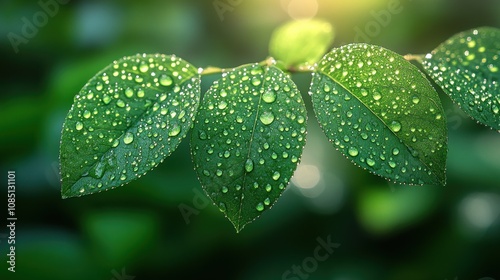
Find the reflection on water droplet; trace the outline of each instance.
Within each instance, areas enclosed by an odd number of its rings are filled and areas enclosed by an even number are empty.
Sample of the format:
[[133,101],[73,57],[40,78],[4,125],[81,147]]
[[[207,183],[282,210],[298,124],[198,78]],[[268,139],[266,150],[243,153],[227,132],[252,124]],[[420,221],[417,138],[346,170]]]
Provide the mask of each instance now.
[[401,123],[400,123],[397,121],[392,121],[390,125],[389,125],[392,131],[395,132],[399,132],[401,129],[402,128]]
[[272,190],[272,186],[269,184],[268,183],[265,187],[265,189],[267,192],[271,192]]
[[125,107],[125,105],[126,105],[124,101],[120,99],[118,99],[116,103],[117,106],[121,108]]
[[129,98],[133,97],[134,93],[132,89],[131,88],[127,88],[125,91],[125,96]]
[[149,68],[146,62],[141,62],[139,68],[140,72],[144,73],[148,71],[149,69]]
[[198,136],[200,140],[205,140],[207,139],[207,135],[205,131],[199,130],[198,132]]
[[261,84],[261,80],[257,77],[253,77],[255,78],[252,78],[252,85],[257,86]]
[[224,101],[222,101],[218,104],[218,108],[221,110],[222,110],[226,108],[228,104]]
[[263,203],[259,203],[258,205],[257,203],[256,209],[257,211],[261,212],[264,210],[264,206]]
[[262,96],[262,100],[263,98],[264,102],[269,103],[273,103],[276,99],[276,93],[273,91],[269,91],[265,92]]
[[277,170],[276,172],[274,172],[272,176],[273,180],[275,180],[275,181],[279,179],[280,178],[280,174]]
[[395,155],[396,156],[397,154],[398,156],[400,152],[398,148],[394,148],[392,152],[394,156]]
[[266,198],[264,201],[264,204],[267,206],[269,206],[271,202],[270,198]]
[[128,145],[128,144],[132,143],[134,139],[134,135],[130,132],[127,132],[124,137],[123,140],[124,143]]
[[373,159],[369,158],[366,160],[366,164],[367,162],[368,166],[373,167],[375,164],[376,163]]
[[227,209],[225,204],[221,202],[220,204],[219,202],[219,209],[221,212],[225,212]]
[[382,96],[379,92],[374,92],[373,95],[374,100],[378,101],[379,100],[383,97]]
[[83,128],[83,123],[79,122],[77,122],[76,125],[76,130],[82,130]]
[[358,156],[359,152],[357,148],[353,147],[350,147],[348,151],[348,152],[350,156],[354,157]]
[[83,112],[83,117],[87,119],[91,117],[91,112],[87,110],[85,110],[84,114]]
[[272,123],[274,121],[275,117],[273,113],[271,112],[267,112],[267,111],[261,114],[263,115],[260,116],[260,120],[264,125],[268,125]]
[[175,123],[169,131],[168,135],[171,137],[177,136],[181,131],[181,127],[178,125],[176,124]]
[[100,82],[99,81],[96,85],[96,89],[97,91],[101,91],[103,88],[103,84]]
[[254,164],[252,159],[247,159],[245,163],[245,171],[248,172],[252,172],[254,168]]
[[104,104],[109,104],[111,101],[111,97],[107,95],[105,95],[104,94],[103,99]]
[[222,188],[222,193],[227,193],[228,192],[228,188],[225,186],[223,187]]
[[173,84],[173,80],[170,76],[163,74],[160,78],[160,84],[163,86],[169,86]]
[[414,104],[418,104],[420,101],[419,97],[418,96],[414,96],[412,97],[412,101]]
[[500,110],[498,106],[494,104],[493,106],[492,104],[492,110],[494,114],[498,114]]

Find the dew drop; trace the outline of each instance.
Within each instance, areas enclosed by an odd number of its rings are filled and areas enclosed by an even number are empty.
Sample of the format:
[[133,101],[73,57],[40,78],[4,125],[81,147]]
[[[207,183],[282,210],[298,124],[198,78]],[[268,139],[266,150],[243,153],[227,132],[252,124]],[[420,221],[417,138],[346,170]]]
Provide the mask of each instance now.
[[262,203],[258,203],[256,207],[256,210],[260,212],[262,212],[264,209],[264,204]]
[[161,76],[159,81],[162,86],[169,86],[173,84],[173,79],[169,76],[164,74],[164,75]]
[[271,112],[264,112],[260,117],[260,121],[265,125],[269,125],[274,121],[275,117],[273,113]]
[[116,103],[117,107],[123,108],[126,105],[124,101],[120,99],[118,99]]
[[129,98],[133,97],[134,93],[132,89],[131,88],[127,88],[125,91],[125,95],[128,99]]
[[261,80],[257,77],[253,77],[255,78],[252,78],[252,85],[257,86],[259,86],[261,84]]
[[137,92],[137,97],[142,98],[146,95],[145,94],[144,89],[143,91],[142,89]]
[[353,157],[355,157],[359,155],[359,153],[358,149],[354,147],[350,147],[348,151],[349,155]]
[[77,122],[76,125],[76,130],[78,130],[79,131],[83,129],[83,123],[79,122]]
[[174,137],[178,135],[181,131],[181,127],[179,125],[175,124],[175,126],[174,124],[170,130],[169,130],[168,134],[170,137]]
[[500,110],[498,106],[496,105],[492,105],[492,110],[494,114],[498,114]]
[[99,81],[96,85],[96,89],[97,91],[101,91],[103,88],[103,84],[100,82]]
[[226,186],[222,187],[222,191],[221,189],[222,193],[227,193],[228,192],[228,188]]
[[277,170],[276,172],[274,172],[272,176],[273,180],[275,180],[275,181],[279,179],[281,175],[280,174]]
[[420,100],[418,96],[413,96],[412,98],[412,102],[415,104],[419,104]]
[[367,162],[368,166],[373,167],[375,164],[376,163],[373,159],[369,158],[366,160],[366,164]]
[[374,92],[373,95],[374,100],[378,101],[379,100],[383,97],[382,96],[379,92]]
[[398,148],[394,148],[392,151],[393,155],[396,155],[394,156],[399,155],[400,152]]
[[254,164],[252,159],[247,159],[245,163],[245,171],[248,172],[252,172],[254,168]]
[[272,186],[269,184],[268,183],[265,187],[265,189],[267,192],[271,192],[272,190]]
[[221,110],[222,110],[226,108],[228,104],[224,101],[222,101],[218,104],[218,108]]
[[104,104],[109,104],[111,101],[111,97],[109,95],[105,95],[104,94],[103,99]]
[[130,132],[127,132],[124,137],[123,140],[124,143],[127,144],[127,145],[132,143],[134,139],[134,135]]
[[90,118],[91,116],[91,112],[87,110],[83,113],[83,117],[86,119]]
[[199,130],[198,132],[198,136],[200,140],[205,140],[207,139],[207,135],[205,131]]
[[227,209],[225,203],[221,202],[220,204],[219,202],[219,209],[221,212],[225,212]]
[[397,133],[398,132],[400,131],[402,127],[401,125],[402,124],[397,121],[392,121],[390,125],[389,125],[392,131]]
[[268,206],[272,203],[271,202],[270,198],[266,198],[264,201],[264,203],[267,207]]
[[149,68],[146,62],[141,62],[140,66],[139,67],[140,72],[144,73],[148,71],[149,69]]
[[273,103],[276,99],[276,95],[274,91],[268,91],[266,92],[262,95],[262,97],[263,101],[267,103]]

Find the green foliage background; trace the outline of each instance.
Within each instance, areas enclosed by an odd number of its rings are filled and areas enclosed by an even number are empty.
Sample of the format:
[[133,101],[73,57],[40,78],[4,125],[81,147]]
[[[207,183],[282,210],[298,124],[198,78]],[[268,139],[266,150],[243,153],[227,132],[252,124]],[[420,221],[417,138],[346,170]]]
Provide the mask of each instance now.
[[[393,185],[352,165],[323,136],[314,117],[310,115],[305,153],[297,176],[276,205],[238,235],[215,206],[204,207],[186,223],[178,208],[182,203],[194,208],[193,199],[202,192],[189,155],[188,141],[184,141],[176,152],[147,176],[115,191],[74,199],[61,200],[58,176],[58,154],[61,126],[75,95],[92,76],[115,59],[137,53],[156,53],[175,54],[198,66],[232,67],[264,59],[268,53],[268,43],[272,30],[291,17],[283,7],[290,1],[262,0],[243,1],[220,20],[211,1],[74,1],[61,6],[59,12],[15,53],[7,38],[9,32],[20,34],[24,16],[29,20],[42,8],[34,1],[5,1],[0,4],[0,63],[4,68],[0,85],[0,149],[3,184],[0,191],[2,212],[6,210],[6,179],[8,170],[15,170],[17,175],[17,271],[14,275],[7,272],[5,238],[0,243],[0,279],[111,279],[123,270],[139,279],[194,279],[213,277],[221,279],[281,279],[282,273],[313,255],[317,236],[342,244],[308,279],[459,279],[500,278],[497,267],[500,244],[500,136],[465,116],[445,95],[441,94],[448,120],[449,146],[447,170],[448,182],[445,187],[412,187]],[[401,1],[402,12],[391,16],[391,20],[369,41],[402,54],[427,52],[456,33],[480,26],[500,27],[500,2],[491,0],[431,0]],[[391,0],[358,1],[319,1],[318,16],[334,23],[336,36],[334,47],[355,41],[358,28],[364,30],[375,18],[374,14],[386,9]],[[309,87],[310,75],[300,74],[293,77],[304,95]],[[320,174],[319,180],[313,189],[300,188],[315,175]],[[204,77],[202,87],[205,92],[216,77]],[[310,97],[303,96],[311,113]],[[0,233],[7,233],[3,225]]]

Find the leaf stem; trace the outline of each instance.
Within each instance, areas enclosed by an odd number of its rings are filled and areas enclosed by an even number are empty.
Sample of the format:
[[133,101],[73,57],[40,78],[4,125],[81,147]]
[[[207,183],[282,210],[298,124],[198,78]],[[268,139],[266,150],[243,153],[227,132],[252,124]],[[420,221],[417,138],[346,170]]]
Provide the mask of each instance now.
[[208,66],[208,67],[201,69],[200,68],[199,74],[202,75],[207,75],[218,74],[227,71],[227,69],[220,68],[218,67]]
[[[272,57],[269,57],[264,60],[257,63],[261,66],[274,66],[286,72],[293,73],[308,73],[316,71],[316,65],[304,64],[299,65],[295,66],[288,66],[288,67],[281,62],[276,60]],[[222,68],[211,66],[204,68],[199,68],[199,74],[203,76],[207,75],[218,74],[226,72],[233,70],[237,68],[245,67],[251,64],[245,64],[234,68]]]
[[423,54],[417,54],[419,55],[412,54],[408,54],[403,57],[408,61],[416,61],[420,63],[422,63],[424,58],[425,58],[425,55]]

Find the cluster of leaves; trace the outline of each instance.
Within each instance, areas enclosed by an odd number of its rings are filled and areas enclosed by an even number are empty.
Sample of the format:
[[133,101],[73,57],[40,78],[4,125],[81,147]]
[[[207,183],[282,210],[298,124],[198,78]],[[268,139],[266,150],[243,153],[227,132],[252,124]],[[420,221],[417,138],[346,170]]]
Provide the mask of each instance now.
[[[270,44],[271,57],[263,62],[241,66],[233,69],[197,68],[175,55],[140,54],[115,61],[92,78],[76,96],[63,127],[60,155],[63,198],[92,194],[118,187],[138,178],[154,168],[173,152],[191,129],[192,157],[199,180],[206,193],[239,231],[275,203],[287,186],[300,160],[306,137],[307,112],[301,95],[291,78],[292,72],[311,72],[313,76],[309,92],[316,116],[324,132],[335,147],[355,164],[375,174],[398,183],[418,185],[444,185],[446,180],[447,134],[446,119],[438,94],[424,74],[408,60],[413,60],[467,113],[479,122],[500,131],[500,99],[499,80],[500,30],[492,28],[479,28],[455,35],[427,55],[404,57],[382,47],[365,44],[353,44],[334,49],[323,56],[334,39],[331,24],[317,20],[289,22],[275,31]],[[221,78],[201,98],[200,80],[202,75],[221,74]]]

